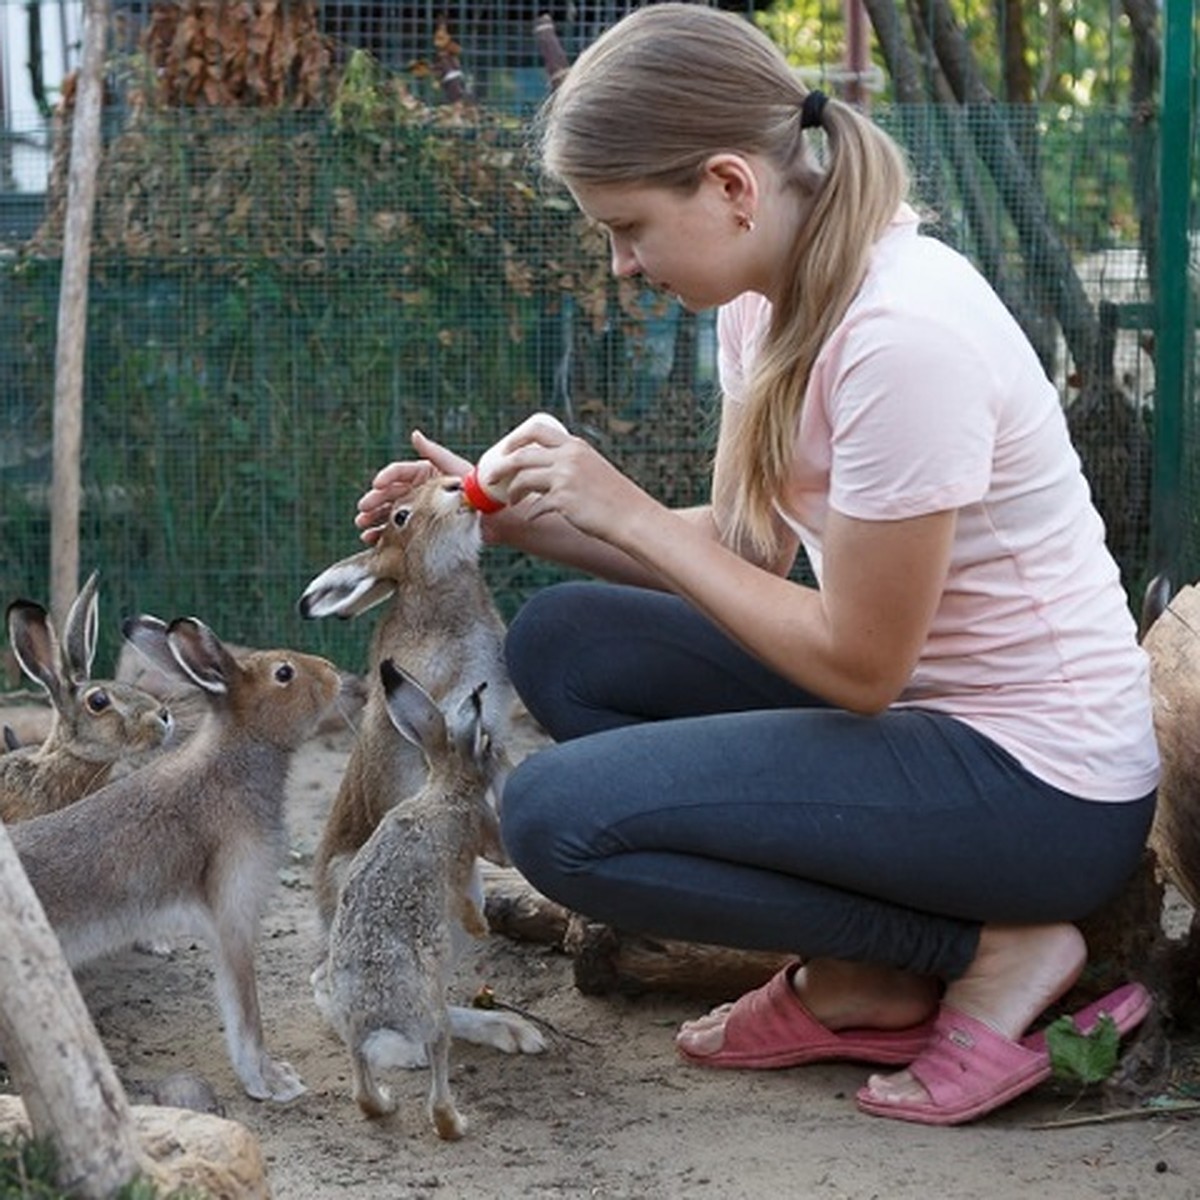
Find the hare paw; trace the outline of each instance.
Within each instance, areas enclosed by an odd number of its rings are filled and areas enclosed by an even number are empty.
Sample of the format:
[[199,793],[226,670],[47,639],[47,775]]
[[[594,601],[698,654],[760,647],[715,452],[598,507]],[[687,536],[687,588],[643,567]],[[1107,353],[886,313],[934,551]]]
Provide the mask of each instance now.
[[515,1014],[502,1013],[503,1021],[498,1023],[497,1038],[492,1044],[505,1053],[537,1054],[546,1050],[546,1041],[541,1031],[529,1021]]
[[376,1084],[372,1081],[370,1085],[364,1085],[356,1089],[353,1098],[364,1115],[372,1119],[385,1117],[396,1111],[397,1103],[390,1089],[386,1085]]
[[272,1060],[264,1055],[261,1060],[258,1079],[248,1082],[244,1081],[247,1094],[258,1100],[271,1100],[282,1103],[290,1101],[307,1091],[307,1087],[288,1062],[280,1060]]
[[541,1032],[529,1021],[517,1014],[503,1011],[452,1006],[449,1011],[451,1032],[454,1038],[488,1046],[505,1053],[514,1054],[518,1053],[531,1054],[542,1053],[546,1048],[546,1042]]
[[430,1106],[429,1114],[438,1137],[444,1140],[460,1140],[465,1134],[468,1127],[468,1122],[457,1110],[452,1103],[435,1103]]

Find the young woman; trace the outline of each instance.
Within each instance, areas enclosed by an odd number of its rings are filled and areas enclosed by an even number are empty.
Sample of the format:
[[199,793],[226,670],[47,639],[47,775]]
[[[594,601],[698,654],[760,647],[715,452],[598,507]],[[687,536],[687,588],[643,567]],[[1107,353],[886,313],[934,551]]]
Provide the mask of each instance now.
[[[581,54],[537,122],[542,166],[610,236],[613,273],[641,277],[695,310],[717,307],[723,408],[709,506],[668,511],[577,437],[537,428],[509,461],[510,508],[485,518],[486,535],[607,579],[552,587],[534,597],[512,622],[507,658],[520,695],[558,743],[522,763],[505,788],[502,829],[512,859],[544,893],[594,919],[667,937],[797,953],[798,961],[764,987],[681,1028],[676,1046],[690,1063],[751,1069],[844,1058],[905,1068],[869,1076],[857,1101],[869,1113],[942,1125],[974,1119],[1028,1090],[1051,1073],[1044,1040],[1026,1031],[1080,976],[1087,950],[1075,922],[1112,897],[1137,863],[1153,814],[1158,769],[1145,658],[1053,388],[1016,323],[967,260],[918,230],[902,154],[883,132],[850,107],[804,87],[769,40],[743,19],[698,5],[663,3],[635,10]],[[360,502],[359,525],[369,531],[385,505],[431,469],[463,474],[467,461],[416,433],[420,462],[391,463]],[[1132,984],[1076,1017],[1086,1031],[1104,1009],[1127,1031],[1147,1013],[1148,993]],[[801,543],[821,584],[815,590],[787,578]]]

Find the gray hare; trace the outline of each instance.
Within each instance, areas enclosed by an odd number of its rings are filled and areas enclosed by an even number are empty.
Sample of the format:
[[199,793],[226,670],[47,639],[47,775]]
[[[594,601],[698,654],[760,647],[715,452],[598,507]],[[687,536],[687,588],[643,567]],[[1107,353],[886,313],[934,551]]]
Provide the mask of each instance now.
[[451,1036],[462,1035],[462,1019],[474,1012],[493,1042],[502,1030],[510,1042],[500,1048],[535,1052],[545,1047],[541,1035],[531,1024],[512,1013],[465,1009],[451,1010],[446,993],[457,957],[469,938],[487,934],[477,865],[478,856],[501,857],[498,822],[489,793],[500,787],[509,764],[502,747],[494,744],[483,717],[482,685],[445,713],[418,682],[388,659],[380,666],[380,681],[390,719],[404,739],[419,749],[429,764],[425,786],[391,807],[355,857],[344,882],[329,932],[327,955],[312,977],[318,1005],[350,1049],[354,1100],[369,1117],[383,1116],[397,1107],[388,1089],[376,1081],[374,1072],[427,1059],[433,1077],[427,1111],[439,1137],[452,1140],[462,1137],[467,1123],[454,1104],[449,1085],[448,1062]]
[[247,1094],[257,1099],[290,1100],[306,1089],[288,1063],[271,1058],[265,1050],[255,971],[255,949],[261,919],[288,849],[283,811],[290,756],[338,702],[342,675],[325,659],[288,650],[262,650],[236,658],[209,628],[194,618],[178,618],[168,625],[147,614],[125,622],[125,636],[162,667],[184,673],[209,700],[206,719],[187,741],[67,808],[13,826],[10,833],[25,870],[72,966],[140,941],[181,933],[204,940],[213,953],[218,998],[232,1065]]
[[61,642],[46,610],[34,601],[20,599],[9,604],[6,616],[11,647],[23,672],[46,692],[54,711],[49,732],[39,745],[19,746],[0,756],[0,820],[14,822],[56,811],[105,785],[117,770],[132,770],[149,760],[173,734],[173,718],[162,701],[140,689],[118,681],[91,679],[98,624],[97,575],[91,574],[68,611]]

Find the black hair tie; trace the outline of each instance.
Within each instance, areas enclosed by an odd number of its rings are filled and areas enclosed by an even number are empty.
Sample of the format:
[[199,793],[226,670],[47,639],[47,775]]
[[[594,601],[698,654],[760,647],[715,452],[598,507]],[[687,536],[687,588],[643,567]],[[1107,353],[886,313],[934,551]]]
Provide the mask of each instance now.
[[821,126],[823,115],[828,99],[827,95],[819,89],[813,89],[808,92],[803,101],[801,107],[800,123],[801,129],[817,128]]

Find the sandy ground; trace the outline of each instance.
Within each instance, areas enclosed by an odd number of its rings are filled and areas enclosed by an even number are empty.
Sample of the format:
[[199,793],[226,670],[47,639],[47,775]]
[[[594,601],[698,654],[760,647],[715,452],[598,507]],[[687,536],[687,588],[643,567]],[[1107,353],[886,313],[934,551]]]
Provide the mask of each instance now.
[[293,852],[263,927],[258,975],[269,1046],[298,1070],[310,1091],[286,1106],[255,1102],[242,1095],[226,1058],[205,949],[180,945],[165,960],[132,950],[79,970],[78,981],[117,1071],[134,1101],[173,1071],[197,1072],[213,1086],[226,1114],[254,1130],[263,1145],[274,1195],[282,1200],[458,1200],[518,1197],[669,1198],[958,1198],[1075,1200],[1196,1197],[1200,1192],[1200,1127],[1185,1116],[1145,1116],[1045,1127],[1064,1118],[1099,1117],[1102,1101],[1050,1083],[973,1126],[940,1130],[871,1118],[856,1112],[852,1096],[867,1072],[856,1065],[818,1066],[779,1072],[708,1072],[681,1064],[672,1049],[672,1029],[699,1009],[696,1000],[660,995],[636,998],[583,996],[574,985],[571,960],[557,949],[492,935],[460,972],[463,1003],[486,983],[501,1001],[525,1009],[552,1029],[545,1055],[513,1058],[480,1047],[456,1045],[451,1062],[456,1099],[472,1126],[461,1143],[440,1143],[425,1122],[426,1071],[402,1073],[389,1079],[402,1100],[397,1114],[379,1123],[363,1119],[348,1095],[348,1056],[313,1007],[307,982],[315,944],[310,859],[349,752],[349,733],[320,734],[297,752],[290,781],[289,816]]

